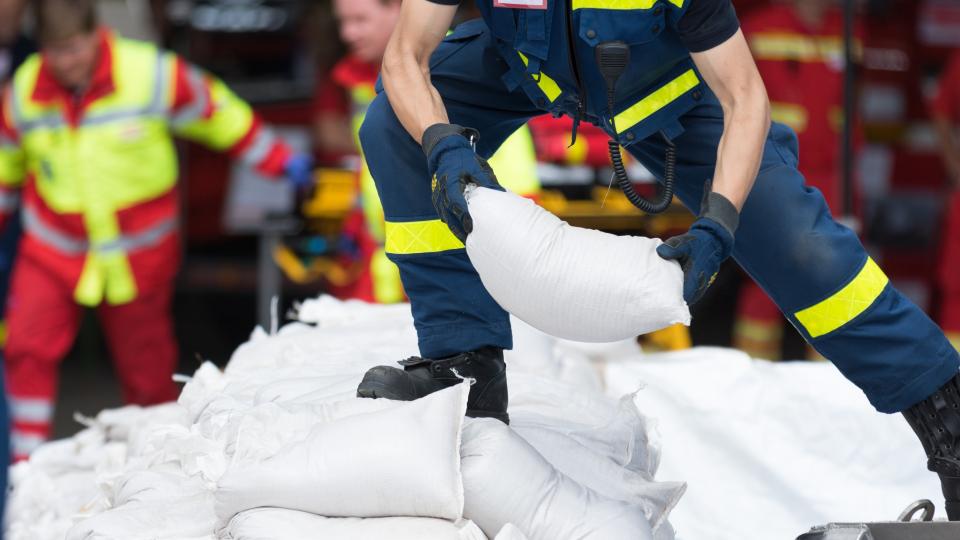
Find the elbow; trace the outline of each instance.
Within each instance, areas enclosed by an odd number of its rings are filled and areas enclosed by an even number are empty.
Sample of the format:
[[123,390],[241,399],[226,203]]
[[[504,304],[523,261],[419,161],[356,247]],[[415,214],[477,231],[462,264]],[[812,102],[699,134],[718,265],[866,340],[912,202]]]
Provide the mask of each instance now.
[[764,129],[765,136],[769,131],[771,127],[772,119],[771,106],[766,92],[764,91],[760,100],[760,122]]
[[388,47],[384,55],[381,67],[381,76],[385,84],[387,80],[392,80],[395,76],[395,74],[401,70],[402,61],[397,53],[393,49],[392,47]]
[[381,68],[381,75],[385,86],[389,86],[391,82],[405,75],[415,71],[428,72],[428,57],[424,57],[412,48],[403,46],[399,44],[391,43],[385,52]]
[[758,124],[763,126],[764,136],[769,131],[771,123],[771,107],[764,83],[758,73],[750,85],[748,93],[752,111],[751,116],[755,117]]

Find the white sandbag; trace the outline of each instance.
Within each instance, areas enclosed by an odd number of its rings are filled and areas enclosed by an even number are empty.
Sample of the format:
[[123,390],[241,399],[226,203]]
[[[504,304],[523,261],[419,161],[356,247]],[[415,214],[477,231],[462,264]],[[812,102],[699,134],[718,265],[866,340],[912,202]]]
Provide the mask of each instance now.
[[485,536],[475,524],[467,520],[455,522],[434,518],[412,517],[356,518],[331,518],[295,510],[275,508],[258,508],[242,512],[233,517],[228,525],[218,533],[218,540],[350,540],[373,539],[406,540],[487,540]]
[[362,399],[353,397],[347,400],[314,404],[285,404],[267,403],[250,407],[245,406],[229,398],[214,400],[200,416],[196,428],[198,432],[208,439],[217,441],[224,447],[224,452],[234,460],[257,461],[271,457],[284,449],[307,438],[312,429],[321,424],[360,414],[374,412],[401,405],[403,403],[382,399]]
[[488,292],[505,310],[548,334],[572,340],[591,342],[610,342],[630,338],[678,323],[690,324],[690,313],[682,297],[683,275],[678,263],[662,260],[655,251],[660,239],[613,235],[594,230],[572,227],[531,201],[511,193],[475,187],[466,194],[474,229],[466,241],[467,253]]
[[507,524],[498,532],[494,540],[529,540],[517,527],[512,524]]
[[179,499],[148,502],[131,502],[85,519],[73,526],[68,532],[65,540],[180,540],[208,538],[214,527],[214,517],[212,495],[207,491],[192,496]]
[[531,540],[552,540],[564,538],[576,538],[586,540],[649,540],[653,538],[650,525],[641,506],[607,498],[581,485],[559,472],[531,446],[507,426],[495,420],[477,419],[464,426],[461,450],[463,483],[465,494],[464,517],[473,521],[489,536],[495,536],[507,523],[512,523]]
[[236,513],[256,507],[269,506],[301,510],[325,516],[344,517],[416,516],[458,519],[462,515],[463,495],[458,448],[469,386],[460,384],[420,399],[381,411],[357,415],[321,425],[313,429],[304,441],[292,445],[270,458],[255,462],[235,461],[220,480],[216,494],[218,515],[221,524],[226,524]]

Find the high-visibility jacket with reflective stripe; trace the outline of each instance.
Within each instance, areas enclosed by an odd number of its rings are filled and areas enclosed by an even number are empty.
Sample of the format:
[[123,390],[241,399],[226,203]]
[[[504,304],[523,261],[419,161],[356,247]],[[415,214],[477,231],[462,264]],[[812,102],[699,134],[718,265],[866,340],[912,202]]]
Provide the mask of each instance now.
[[[671,137],[683,132],[677,118],[693,107],[702,96],[702,82],[687,49],[681,43],[675,27],[693,0],[560,0],[547,2],[547,10],[496,8],[491,1],[479,2],[479,7],[510,69],[505,81],[511,89],[520,86],[541,109],[575,116],[579,98],[585,98],[587,118],[608,126],[614,117],[620,143],[627,145],[661,131]],[[606,41],[622,41],[630,45],[630,62],[617,84],[614,111],[608,111],[606,88],[595,59],[595,46]],[[467,23],[457,28],[448,40],[468,39],[483,29]],[[579,86],[573,68],[575,64],[579,73]],[[570,57],[571,43],[575,51],[575,58]]]
[[214,149],[228,151],[261,168],[268,160],[276,170],[287,153],[267,130],[260,128],[249,106],[217,80],[188,65],[174,55],[147,44],[102,33],[100,60],[91,86],[100,92],[75,98],[56,84],[40,56],[35,54],[19,68],[4,98],[0,121],[7,145],[0,147],[0,185],[7,194],[24,184],[24,242],[21,256],[39,258],[74,286],[76,300],[83,305],[120,304],[134,300],[140,290],[174,275],[178,258],[176,235],[178,206],[175,190],[178,166],[172,139],[174,133],[200,142]]

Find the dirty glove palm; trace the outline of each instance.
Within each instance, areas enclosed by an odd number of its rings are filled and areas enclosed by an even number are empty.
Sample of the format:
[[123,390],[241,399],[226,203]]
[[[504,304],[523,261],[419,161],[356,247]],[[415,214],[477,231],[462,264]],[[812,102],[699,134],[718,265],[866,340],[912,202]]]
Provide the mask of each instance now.
[[722,195],[710,192],[704,199],[701,215],[685,234],[671,238],[657,248],[657,253],[666,260],[675,260],[680,264],[684,274],[683,297],[690,306],[699,301],[712,282],[722,262],[730,256],[734,243],[734,235],[739,219],[738,212],[732,203]]
[[423,148],[428,160],[428,169],[432,179],[432,202],[440,218],[461,242],[465,242],[467,236],[472,230],[473,225],[464,195],[465,188],[471,184],[503,191],[492,170],[484,159],[477,155],[472,146],[478,136],[476,130],[450,124],[435,124],[425,131],[423,137]]

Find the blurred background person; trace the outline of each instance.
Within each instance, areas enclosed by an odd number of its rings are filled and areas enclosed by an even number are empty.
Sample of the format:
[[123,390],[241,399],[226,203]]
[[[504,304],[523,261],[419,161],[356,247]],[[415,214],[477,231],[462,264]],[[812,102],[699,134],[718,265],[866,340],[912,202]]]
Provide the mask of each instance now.
[[[360,155],[357,134],[368,105],[376,94],[375,86],[384,52],[400,13],[400,0],[334,0],[333,7],[340,37],[348,51],[333,67],[319,88],[316,100],[314,126],[315,141],[324,156],[337,155]],[[364,270],[353,285],[342,291],[344,295],[382,303],[403,302],[404,296],[397,267],[385,257],[382,247],[385,241],[382,211],[373,181],[363,160],[360,156],[355,162],[358,170],[358,206],[346,220],[344,234],[350,237],[364,261]]]
[[[25,0],[0,0],[0,89],[7,83],[15,71],[26,58],[36,50],[35,43],[22,30],[25,6]],[[19,221],[13,223],[0,233],[0,313],[3,312],[7,297],[10,275],[20,233]],[[7,467],[1,465],[9,462],[10,449],[9,414],[7,401],[3,398],[0,402],[0,478],[0,493],[5,493],[7,485]],[[17,205],[17,197],[0,197],[0,212],[14,212]],[[6,340],[6,321],[0,318],[0,359]],[[6,140],[0,131],[0,153],[5,145],[13,145],[12,141]],[[0,494],[0,516],[4,515],[5,497]],[[0,388],[5,387],[4,379],[0,371]]]
[[950,190],[943,229],[942,251],[940,255],[938,278],[942,293],[941,316],[940,323],[954,347],[960,350],[960,142],[956,130],[960,120],[960,49],[953,52],[938,83],[931,107],[932,117],[940,145],[941,156],[948,176],[948,185]]
[[5,89],[0,114],[0,132],[8,143],[0,150],[0,193],[7,198],[22,190],[24,237],[14,269],[8,318],[9,331],[5,362],[13,424],[13,458],[21,459],[49,436],[58,382],[59,364],[70,348],[78,330],[82,306],[96,308],[121,382],[124,402],[145,405],[174,399],[178,392],[171,379],[178,361],[170,311],[173,282],[179,263],[177,160],[171,136],[182,136],[231,155],[264,174],[303,184],[310,181],[310,159],[292,152],[221,81],[150,44],[125,39],[98,24],[94,0],[36,0],[34,15],[42,53],[28,57]]
[[[400,12],[400,0],[333,0],[333,8],[341,39],[348,51],[334,66],[318,88],[314,105],[314,135],[321,159],[347,155],[360,155],[358,132],[368,106],[376,95],[375,87],[384,53]],[[386,240],[383,212],[373,179],[361,157],[357,160],[359,191],[357,208],[344,222],[344,231],[365,261],[365,270],[353,285],[340,291],[340,295],[385,303],[402,302],[405,298],[397,266],[388,259],[383,248]],[[524,127],[506,142],[491,162],[498,172],[498,177],[504,187],[524,196],[535,197],[539,191],[533,142],[528,128]]]
[[[844,79],[843,13],[834,0],[790,0],[783,3],[774,3],[751,12],[742,22],[742,26],[765,84],[771,105],[772,120],[788,125],[797,133],[801,150],[799,170],[804,175],[807,185],[821,190],[834,216],[842,214],[843,192],[841,138],[843,119]],[[755,357],[775,360],[780,358],[785,321],[778,309],[754,281],[748,278],[744,282],[739,293],[732,345]]]

